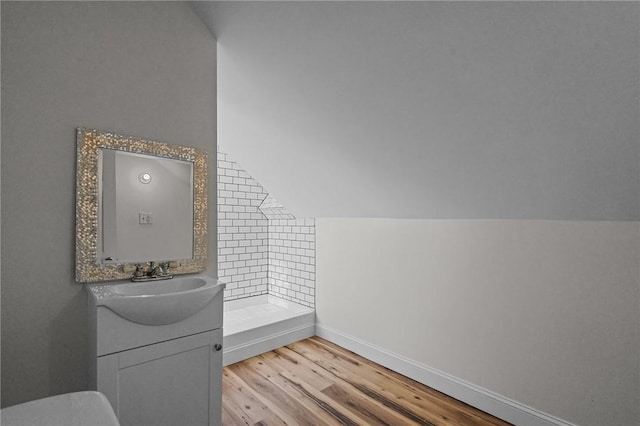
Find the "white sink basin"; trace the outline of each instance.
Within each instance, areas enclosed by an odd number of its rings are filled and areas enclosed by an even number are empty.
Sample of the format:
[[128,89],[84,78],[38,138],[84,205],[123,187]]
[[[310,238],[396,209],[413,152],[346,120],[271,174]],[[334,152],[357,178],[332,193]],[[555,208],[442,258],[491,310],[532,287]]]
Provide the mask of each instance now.
[[181,278],[176,278],[168,280],[118,284],[111,287],[111,291],[116,294],[123,296],[132,296],[155,295],[184,292],[202,287],[207,283],[202,277],[185,277]]
[[198,312],[210,303],[217,293],[224,289],[225,285],[210,277],[205,276],[176,277],[168,280],[90,286],[89,291],[96,302],[96,306],[105,306],[120,316],[130,321],[147,325],[163,325],[175,323],[186,319]]

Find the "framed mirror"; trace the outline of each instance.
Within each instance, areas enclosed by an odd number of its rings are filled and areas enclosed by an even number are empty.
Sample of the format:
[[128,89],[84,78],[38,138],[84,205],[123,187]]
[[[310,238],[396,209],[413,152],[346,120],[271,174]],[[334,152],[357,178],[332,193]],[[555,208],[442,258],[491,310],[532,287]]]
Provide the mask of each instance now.
[[152,141],[85,128],[77,128],[76,220],[76,282],[104,281],[131,278],[132,265],[150,262],[172,262],[171,274],[177,274],[201,272],[205,269],[207,257],[207,153],[201,149]]

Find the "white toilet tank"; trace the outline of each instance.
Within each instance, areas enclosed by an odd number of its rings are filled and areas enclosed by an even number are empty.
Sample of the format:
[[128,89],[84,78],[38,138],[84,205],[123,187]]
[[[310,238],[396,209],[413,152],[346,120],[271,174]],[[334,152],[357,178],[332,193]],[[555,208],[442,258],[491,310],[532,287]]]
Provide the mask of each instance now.
[[54,425],[77,426],[120,426],[116,416],[108,400],[103,394],[93,391],[87,391],[59,395],[32,401],[10,407],[0,410],[0,425],[5,426],[49,426]]

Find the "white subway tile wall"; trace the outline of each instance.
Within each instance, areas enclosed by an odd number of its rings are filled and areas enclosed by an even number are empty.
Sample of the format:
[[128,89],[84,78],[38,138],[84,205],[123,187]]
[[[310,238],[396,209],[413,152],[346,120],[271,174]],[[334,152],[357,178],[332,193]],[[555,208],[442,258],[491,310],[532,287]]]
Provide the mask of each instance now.
[[224,300],[231,300],[263,294],[270,294],[311,308],[315,308],[315,222],[313,218],[297,219],[292,215],[255,180],[218,146],[218,278],[227,283]]
[[266,191],[218,146],[218,169],[217,173],[218,187],[218,279],[226,283],[224,300],[230,300],[268,293],[268,220],[258,208],[267,195]]
[[268,271],[269,293],[284,299],[314,308],[315,304],[315,221],[312,217],[303,219],[275,219],[269,220],[268,230],[269,236],[269,248]]

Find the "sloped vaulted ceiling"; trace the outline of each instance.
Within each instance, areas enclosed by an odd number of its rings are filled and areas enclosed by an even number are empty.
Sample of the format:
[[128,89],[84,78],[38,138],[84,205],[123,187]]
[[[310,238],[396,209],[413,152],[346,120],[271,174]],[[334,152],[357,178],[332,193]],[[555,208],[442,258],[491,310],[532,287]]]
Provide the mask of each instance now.
[[218,39],[218,142],[296,216],[335,216],[429,218],[591,219],[640,220],[639,99],[639,3],[517,2],[195,2],[192,6]]

